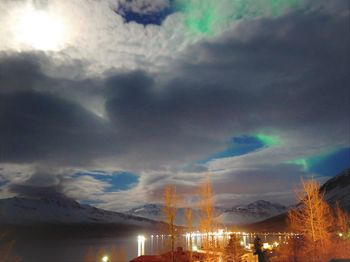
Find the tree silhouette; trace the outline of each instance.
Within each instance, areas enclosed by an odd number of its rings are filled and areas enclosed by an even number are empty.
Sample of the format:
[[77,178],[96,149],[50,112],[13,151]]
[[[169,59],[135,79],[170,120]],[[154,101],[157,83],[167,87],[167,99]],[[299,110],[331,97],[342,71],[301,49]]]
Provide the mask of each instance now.
[[16,257],[11,256],[12,251],[14,244],[15,246],[15,241],[6,241],[5,238],[7,236],[7,232],[0,232],[0,261],[5,262],[18,262],[22,259],[16,256]]
[[95,257],[92,247],[89,247],[89,248],[86,254],[85,253],[84,262],[94,262],[95,258]]
[[215,247],[213,239],[210,239],[210,232],[214,232],[214,211],[213,192],[211,183],[210,179],[208,175],[204,182],[199,186],[199,206],[200,214],[199,227],[201,232],[205,233],[206,236],[203,239],[203,247],[207,252],[206,258],[208,262],[210,258],[209,252],[214,251]]
[[334,223],[331,209],[324,199],[323,194],[319,192],[320,184],[314,180],[304,181],[302,178],[301,185],[301,191],[297,195],[300,202],[299,206],[289,212],[288,217],[289,217],[292,230],[301,233],[303,236],[304,241],[303,246],[304,256],[308,258],[308,261],[324,261],[327,256],[328,256],[331,249],[332,241],[332,232],[331,228]]
[[240,261],[241,256],[244,254],[244,250],[240,243],[240,239],[235,235],[237,234],[231,234],[229,240],[228,245],[226,246],[224,254],[225,254],[225,259],[228,261],[232,261],[237,262],[235,261]]
[[177,202],[176,195],[176,190],[174,186],[166,186],[164,190],[164,194],[163,197],[164,203],[163,212],[165,216],[166,220],[168,224],[168,231],[170,235],[171,239],[171,245],[172,261],[174,262],[175,240],[175,219],[177,210],[176,206]]
[[335,208],[334,212],[335,216],[335,241],[333,242],[336,247],[337,248],[333,250],[337,250],[336,254],[337,258],[349,258],[350,256],[350,216],[345,212],[343,210],[340,206],[339,202],[337,202]]
[[189,255],[189,261],[192,262],[192,248],[193,250],[192,244],[192,240],[193,222],[193,216],[192,209],[190,208],[186,208],[185,210],[185,214],[187,229],[190,232],[189,235],[190,250]]

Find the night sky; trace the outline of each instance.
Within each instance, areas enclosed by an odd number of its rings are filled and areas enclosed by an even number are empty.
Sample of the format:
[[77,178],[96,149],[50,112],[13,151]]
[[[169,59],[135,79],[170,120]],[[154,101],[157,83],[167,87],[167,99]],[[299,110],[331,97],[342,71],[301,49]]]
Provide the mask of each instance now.
[[183,199],[190,199],[199,184],[209,173],[214,188],[216,205],[231,206],[262,199],[288,205],[294,202],[294,190],[302,177],[313,177],[322,182],[350,166],[350,50],[349,0],[98,0],[0,0],[0,198],[17,196],[30,197],[59,193],[107,209],[123,211],[141,204],[159,202],[165,185],[174,184]]

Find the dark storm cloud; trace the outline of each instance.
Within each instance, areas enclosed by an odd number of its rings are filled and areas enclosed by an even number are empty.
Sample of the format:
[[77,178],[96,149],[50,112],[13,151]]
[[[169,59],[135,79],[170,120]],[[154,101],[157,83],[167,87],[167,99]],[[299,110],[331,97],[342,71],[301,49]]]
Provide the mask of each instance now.
[[108,128],[104,123],[82,108],[78,105],[53,96],[48,94],[29,91],[6,94],[0,94],[0,121],[2,127],[0,131],[2,154],[1,161],[6,162],[52,162],[76,164],[94,159],[104,150],[109,150],[108,145],[110,137],[108,137]]
[[[196,63],[188,63],[184,66],[191,75],[199,77],[200,81],[207,83],[220,80],[219,85],[228,85],[239,93],[238,99],[232,101],[232,104],[226,103],[227,109],[231,111],[232,116],[238,117],[240,123],[255,121],[255,125],[260,123],[265,125],[293,127],[301,125],[314,126],[320,124],[328,125],[332,122],[338,122],[345,121],[349,107],[348,99],[349,71],[349,30],[348,16],[335,18],[324,15],[298,15],[294,14],[277,20],[265,20],[243,25],[236,29],[241,31],[240,38],[232,38],[228,37],[220,43],[206,43],[200,48],[193,49],[190,54],[194,61],[200,60],[200,66]],[[218,92],[223,89],[216,87]],[[254,34],[250,35],[253,30]]]
[[35,55],[27,54],[22,55],[12,54],[0,53],[0,81],[1,79],[0,88],[0,93],[21,91],[22,90],[29,90],[34,88],[35,83],[39,80],[44,80],[47,78],[41,73],[40,64],[38,63],[38,59]]
[[10,192],[15,194],[21,197],[38,198],[46,197],[50,196],[59,195],[63,195],[61,185],[56,186],[40,187],[42,186],[32,185],[12,184],[10,184],[8,189]]
[[74,177],[70,175],[62,174],[56,174],[52,172],[48,173],[35,172],[31,175],[27,179],[10,183],[5,185],[4,190],[8,193],[17,195],[23,197],[38,198],[56,196],[68,196],[78,200],[92,200],[97,201],[99,195],[103,194],[106,189],[112,186],[108,183],[94,178],[88,175],[78,177]]
[[5,186],[5,190],[10,193],[15,194],[22,197],[41,197],[45,196],[58,195],[56,194],[62,195],[64,189],[62,185],[63,176],[55,174],[53,170],[46,169],[45,171],[40,170],[36,170],[33,174],[27,175],[22,179],[20,179],[15,182],[10,183]]
[[124,141],[129,141],[128,145],[131,149],[147,153],[142,155],[143,161],[175,160],[184,158],[200,152],[204,155],[208,154],[213,147],[217,147],[217,141],[212,139],[209,134],[213,128],[221,128],[220,118],[228,115],[229,104],[235,102],[237,92],[228,89],[218,88],[214,86],[194,86],[180,81],[168,87],[159,88],[150,77],[141,72],[136,72],[123,76],[114,77],[108,81],[108,95],[106,106],[110,118],[119,130]]
[[39,61],[41,57],[28,54],[10,56],[6,55],[0,59],[0,119],[1,127],[0,131],[1,151],[0,162],[17,163],[50,163],[60,165],[77,165],[83,162],[86,164],[103,155],[115,153],[117,149],[109,146],[113,133],[108,124],[75,102],[63,98],[53,92],[61,82],[70,83],[74,86],[83,86],[85,82],[76,82],[49,78],[41,72]]
[[[227,36],[221,41],[209,42],[192,48],[186,55],[185,62],[180,64],[177,69],[181,71],[181,77],[169,84],[166,89],[159,92],[152,87],[152,81],[141,73],[129,76],[134,82],[130,87],[122,84],[120,89],[116,88],[120,97],[116,106],[116,111],[130,106],[128,116],[140,114],[142,119],[146,114],[154,117],[156,121],[161,120],[189,122],[188,119],[203,123],[209,118],[219,116],[226,117],[239,109],[256,111],[256,108],[273,111],[277,108],[282,109],[285,113],[298,114],[298,106],[302,106],[300,114],[309,120],[317,118],[316,107],[335,118],[339,115],[334,113],[335,105],[344,107],[339,109],[340,117],[344,117],[346,103],[337,103],[341,101],[346,102],[349,62],[349,47],[348,17],[330,17],[326,15],[304,15],[294,14],[277,20],[261,20],[244,24],[236,29],[241,33],[233,37]],[[114,86],[118,86],[120,79],[116,77]],[[278,110],[272,117],[279,114]],[[227,109],[237,109],[231,112]],[[140,79],[138,83],[134,78]],[[112,80],[109,85],[114,85]],[[296,108],[290,112],[290,108]]]
[[348,16],[334,17],[324,14],[313,15],[294,14],[275,20],[261,20],[248,23],[235,28],[241,34],[225,37],[220,41],[204,43],[190,50],[184,62],[179,64],[176,73],[179,77],[161,88],[148,76],[141,72],[111,78],[107,84],[109,92],[106,107],[110,117],[126,137],[126,141],[132,141],[130,147],[137,144],[139,152],[152,148],[142,159],[149,161],[153,158],[158,160],[166,158],[177,159],[187,153],[197,157],[205,156],[218,149],[221,142],[233,135],[256,132],[262,129],[270,129],[288,133],[295,130],[309,139],[328,141],[337,144],[348,140],[349,88],[349,60],[349,37]]

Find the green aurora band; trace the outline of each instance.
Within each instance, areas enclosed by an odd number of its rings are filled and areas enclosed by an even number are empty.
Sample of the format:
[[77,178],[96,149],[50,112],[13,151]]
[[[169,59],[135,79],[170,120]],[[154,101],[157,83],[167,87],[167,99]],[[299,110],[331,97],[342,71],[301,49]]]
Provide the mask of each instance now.
[[286,163],[291,164],[292,164],[296,165],[301,166],[304,171],[308,171],[310,167],[311,164],[309,159],[305,158],[301,158],[303,159],[298,159],[289,161]]
[[268,146],[268,147],[277,145],[281,143],[279,137],[277,136],[272,135],[268,135],[261,133],[259,133],[253,136],[260,141],[263,145]]
[[315,156],[308,157],[287,161],[288,164],[292,164],[296,165],[301,166],[304,171],[310,171],[311,168],[319,163],[323,160],[332,155],[340,150],[341,149],[335,149],[325,153]]
[[193,33],[205,35],[213,35],[218,33],[232,21],[243,19],[250,19],[262,17],[276,17],[282,15],[289,9],[298,7],[300,0],[176,0],[175,2],[178,10],[182,11],[185,15],[185,25]]

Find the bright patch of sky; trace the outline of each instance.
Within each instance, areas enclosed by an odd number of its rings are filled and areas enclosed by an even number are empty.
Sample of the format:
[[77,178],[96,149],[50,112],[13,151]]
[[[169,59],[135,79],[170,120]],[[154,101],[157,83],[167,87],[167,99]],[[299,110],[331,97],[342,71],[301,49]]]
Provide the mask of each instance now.
[[110,186],[106,191],[107,192],[114,192],[119,191],[126,190],[131,188],[138,183],[139,179],[140,178],[136,175],[132,173],[124,172],[115,172],[111,174],[108,174],[102,171],[94,171],[90,173],[88,172],[81,172],[77,173],[74,175],[75,177],[86,176],[90,176],[98,180],[106,182],[111,185]]
[[238,156],[250,153],[267,146],[266,141],[260,137],[256,136],[251,136],[243,135],[245,136],[241,136],[232,138],[228,145],[227,149],[224,150],[216,153],[207,158],[198,162],[202,163],[205,163],[211,160],[216,159]]
[[144,5],[144,7],[139,8],[135,10],[135,8],[131,8],[130,5],[126,4],[120,4],[116,10],[115,9],[116,13],[122,16],[126,23],[133,22],[144,25],[144,26],[149,25],[161,25],[164,20],[165,20],[167,16],[173,13],[174,9],[168,4],[161,5],[157,8],[153,9],[149,9],[149,5]]

